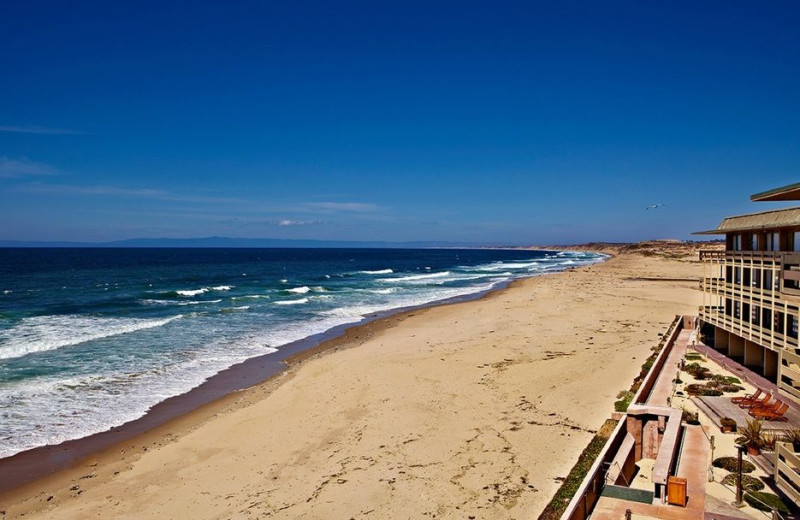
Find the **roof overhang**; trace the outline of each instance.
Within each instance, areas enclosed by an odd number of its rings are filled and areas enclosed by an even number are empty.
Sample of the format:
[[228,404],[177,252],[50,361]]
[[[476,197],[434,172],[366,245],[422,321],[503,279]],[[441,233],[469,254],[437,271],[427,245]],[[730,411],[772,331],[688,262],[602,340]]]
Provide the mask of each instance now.
[[725,218],[716,229],[696,232],[692,235],[722,235],[733,232],[773,230],[783,228],[800,227],[800,207],[784,209],[730,217]]
[[750,196],[751,201],[781,201],[800,200],[800,183],[795,183],[789,185],[754,194]]

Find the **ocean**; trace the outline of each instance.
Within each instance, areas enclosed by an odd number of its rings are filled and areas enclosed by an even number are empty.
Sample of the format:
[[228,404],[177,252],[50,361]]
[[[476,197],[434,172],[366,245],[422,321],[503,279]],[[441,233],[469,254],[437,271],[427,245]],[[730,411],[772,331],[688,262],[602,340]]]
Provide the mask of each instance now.
[[0,249],[0,459],[26,450],[98,433],[141,417],[158,402],[186,392],[222,370],[250,358],[277,352],[288,344],[346,324],[354,324],[380,313],[483,293],[517,278],[540,275],[601,261],[606,257],[592,253],[481,249]]

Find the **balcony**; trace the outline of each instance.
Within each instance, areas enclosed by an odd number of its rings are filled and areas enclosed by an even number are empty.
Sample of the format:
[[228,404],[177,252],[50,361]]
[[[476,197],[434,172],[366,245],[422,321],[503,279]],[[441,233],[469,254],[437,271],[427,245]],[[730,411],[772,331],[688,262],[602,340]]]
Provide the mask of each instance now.
[[723,262],[721,261],[734,262],[763,263],[780,263],[782,256],[787,252],[773,251],[726,251],[700,250],[700,261],[710,261]]
[[741,318],[730,316],[724,313],[724,308],[713,306],[700,307],[699,316],[702,321],[714,325],[737,335],[764,346],[783,347],[798,348],[798,339],[744,320]]

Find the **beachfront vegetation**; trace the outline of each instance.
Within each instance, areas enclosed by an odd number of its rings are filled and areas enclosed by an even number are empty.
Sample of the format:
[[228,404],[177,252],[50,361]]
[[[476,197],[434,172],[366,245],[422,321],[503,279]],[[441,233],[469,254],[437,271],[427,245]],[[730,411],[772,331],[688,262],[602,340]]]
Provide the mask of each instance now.
[[759,420],[754,420],[748,419],[745,426],[738,430],[741,436],[736,439],[736,443],[748,447],[748,452],[756,454],[766,446],[766,440],[762,428],[763,421]]
[[712,381],[719,383],[723,385],[741,385],[741,380],[736,377],[732,376],[727,376],[720,374],[716,374],[711,377]]
[[572,469],[550,502],[539,517],[539,520],[555,520],[559,519],[597,458],[617,425],[617,421],[607,420],[580,455],[576,464]]
[[635,395],[633,391],[621,391],[617,396],[618,400],[614,404],[615,411],[625,413],[634,396]]
[[[742,488],[746,491],[760,491],[766,486],[760,479],[749,475],[742,475]],[[736,472],[726,475],[721,482],[724,485],[736,487]]]
[[690,425],[698,425],[700,424],[697,412],[692,412],[684,408],[682,410],[682,421]]
[[735,432],[737,428],[737,424],[735,420],[731,418],[727,417],[720,418],[720,424],[724,432],[725,430]]
[[758,491],[744,493],[743,499],[753,508],[763,511],[771,511],[775,508],[778,512],[786,514],[790,513],[788,508],[777,495],[770,493]]
[[687,385],[685,389],[689,395],[698,396],[720,396],[724,393],[734,393],[743,390],[744,388],[734,384],[730,384],[713,379],[703,384],[697,383]]
[[711,377],[711,373],[709,369],[703,366],[696,362],[685,365],[683,370],[691,375],[696,379],[701,380],[708,379]]
[[[737,457],[727,456],[725,457],[719,457],[715,459],[712,464],[714,467],[723,469],[730,472],[737,472]],[[743,459],[742,464],[742,473],[751,473],[756,469],[753,463]]]

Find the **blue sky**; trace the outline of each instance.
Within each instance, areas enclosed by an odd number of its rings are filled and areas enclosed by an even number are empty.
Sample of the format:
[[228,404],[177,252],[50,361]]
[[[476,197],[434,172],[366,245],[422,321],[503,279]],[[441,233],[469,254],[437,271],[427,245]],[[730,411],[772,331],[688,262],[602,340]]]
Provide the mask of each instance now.
[[592,240],[624,241],[658,238],[690,238],[693,231],[715,227],[724,216],[781,207],[768,203],[749,203],[750,194],[800,180],[800,3],[794,0],[767,2],[411,2],[200,2],[30,2],[4,2],[0,16],[0,239],[101,241],[140,237],[186,237],[219,236],[369,240],[442,240],[523,244],[574,243]]

